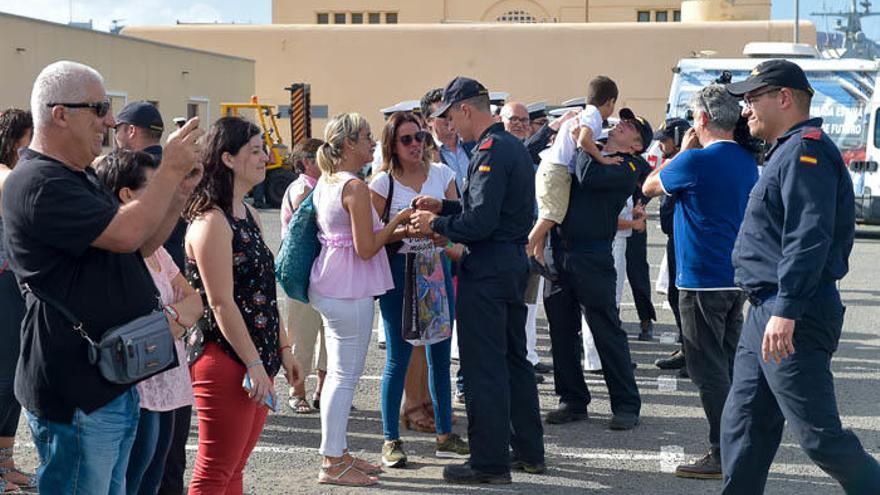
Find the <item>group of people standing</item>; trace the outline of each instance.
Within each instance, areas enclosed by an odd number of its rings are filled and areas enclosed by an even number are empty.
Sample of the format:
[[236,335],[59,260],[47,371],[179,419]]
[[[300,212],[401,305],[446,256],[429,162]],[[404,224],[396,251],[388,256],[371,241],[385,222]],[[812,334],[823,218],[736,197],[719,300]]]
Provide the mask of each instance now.
[[[60,61],[45,68],[35,80],[30,114],[9,110],[0,117],[0,185],[3,221],[0,277],[4,343],[0,387],[0,494],[34,486],[44,493],[181,493],[191,410],[197,408],[199,445],[188,493],[242,493],[244,469],[271,410],[279,407],[273,380],[282,369],[291,388],[289,404],[298,413],[321,410],[320,484],[375,486],[385,468],[405,468],[408,459],[399,429],[419,412],[436,436],[436,457],[467,460],[443,468],[448,483],[511,483],[511,470],[539,474],[547,469],[536,383],[544,366],[534,356],[534,312],[525,297],[542,277],[559,406],[544,418],[551,425],[587,419],[591,396],[583,376],[585,350],[594,345],[611,398],[611,430],[633,430],[640,422],[641,401],[618,308],[626,247],[615,240],[622,230],[644,231],[644,204],[650,196],[666,195],[673,204],[674,249],[683,357],[708,419],[710,450],[704,457],[678,467],[679,476],[724,479],[723,493],[760,494],[787,419],[810,457],[850,493],[870,494],[880,485],[880,467],[838,419],[829,365],[842,327],[843,309],[834,282],[845,276],[853,235],[852,188],[839,156],[817,119],[808,120],[811,86],[796,64],[774,60],[758,66],[747,81],[703,88],[692,100],[694,128],[670,120],[656,135],[647,120],[624,107],[607,135],[603,129],[618,100],[616,83],[601,76],[590,82],[585,109],[526,132],[522,109],[511,103],[497,117],[483,84],[462,76],[425,95],[421,117],[407,111],[390,114],[381,133],[381,159],[367,180],[362,171],[377,155],[377,143],[364,116],[349,112],[330,118],[322,137],[298,144],[292,157],[300,174],[281,202],[282,236],[304,203],[314,208],[320,251],[310,268],[308,303],[289,300],[286,326],[279,316],[273,251],[265,242],[259,215],[243,199],[264,177],[267,157],[259,128],[239,117],[221,117],[202,132],[193,118],[158,145],[165,128],[157,109],[145,101],[128,105],[114,119],[100,74],[81,64]],[[87,356],[87,341],[159,307],[175,342],[176,364],[135,385],[108,382]],[[385,336],[386,361],[381,388],[383,435],[381,464],[357,457],[348,450],[348,420],[373,331],[377,299]],[[21,403],[41,461],[35,475],[18,471],[11,456]],[[424,356],[428,400],[400,409],[414,351]],[[776,142],[760,177],[754,157],[733,138],[741,113],[753,136]],[[460,363],[456,391],[467,408],[467,441],[453,431],[451,359],[454,326]],[[641,156],[656,138],[669,159],[653,172]],[[118,149],[101,158],[101,137],[115,127]],[[318,386],[309,402],[304,377],[315,367]],[[59,301],[82,322],[73,328],[51,301]],[[641,337],[650,340],[652,314],[643,315]],[[752,305],[744,324],[742,309],[747,298]]]

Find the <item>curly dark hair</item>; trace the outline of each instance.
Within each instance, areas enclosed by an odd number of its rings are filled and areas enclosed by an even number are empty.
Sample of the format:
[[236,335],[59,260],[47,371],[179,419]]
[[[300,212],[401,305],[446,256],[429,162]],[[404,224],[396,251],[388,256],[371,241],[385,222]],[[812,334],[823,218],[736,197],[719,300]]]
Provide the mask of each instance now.
[[0,113],[0,164],[4,164],[11,168],[15,166],[19,157],[16,144],[33,129],[33,121],[31,112],[15,108],[10,108]]
[[254,124],[239,117],[222,117],[213,123],[203,141],[201,161],[204,168],[204,175],[191,196],[184,211],[184,216],[190,221],[211,209],[216,207],[228,214],[232,215],[232,205],[234,181],[234,171],[224,164],[222,157],[224,153],[236,154],[255,136],[261,133],[260,129]]
[[157,169],[158,165],[152,155],[144,152],[119,149],[112,152],[104,157],[95,167],[95,171],[98,178],[117,198],[122,188],[128,188],[134,191],[141,189],[146,184],[146,169]]

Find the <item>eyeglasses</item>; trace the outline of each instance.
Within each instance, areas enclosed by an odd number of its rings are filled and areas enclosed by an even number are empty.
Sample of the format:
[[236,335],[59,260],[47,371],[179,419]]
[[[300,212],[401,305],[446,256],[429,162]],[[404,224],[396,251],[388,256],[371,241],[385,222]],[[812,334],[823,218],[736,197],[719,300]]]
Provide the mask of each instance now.
[[531,120],[527,117],[518,117],[512,116],[506,119],[512,123],[517,124],[528,125],[530,121]]
[[423,143],[427,137],[427,132],[423,131],[418,131],[414,134],[410,135],[403,135],[398,137],[399,142],[404,146],[408,146],[412,144],[413,140],[419,143]]
[[778,92],[783,88],[776,87],[761,92],[750,95],[744,96],[743,100],[745,104],[746,108],[752,108],[758,99],[763,96],[769,94],[776,92]]
[[102,118],[108,114],[111,108],[111,102],[106,100],[101,102],[89,103],[48,103],[46,107],[62,106],[66,108],[88,108],[93,109],[97,117]]

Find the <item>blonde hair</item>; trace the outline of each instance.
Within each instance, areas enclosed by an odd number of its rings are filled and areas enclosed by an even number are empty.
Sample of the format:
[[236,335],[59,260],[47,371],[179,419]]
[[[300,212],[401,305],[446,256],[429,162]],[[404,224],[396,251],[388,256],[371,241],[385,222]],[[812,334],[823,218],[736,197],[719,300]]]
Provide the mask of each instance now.
[[325,180],[333,182],[335,174],[339,171],[339,166],[343,159],[345,139],[357,142],[359,138],[359,134],[362,129],[369,129],[369,125],[366,119],[358,113],[344,113],[335,116],[326,123],[324,134],[324,143],[317,149],[316,158],[317,164],[320,169]]

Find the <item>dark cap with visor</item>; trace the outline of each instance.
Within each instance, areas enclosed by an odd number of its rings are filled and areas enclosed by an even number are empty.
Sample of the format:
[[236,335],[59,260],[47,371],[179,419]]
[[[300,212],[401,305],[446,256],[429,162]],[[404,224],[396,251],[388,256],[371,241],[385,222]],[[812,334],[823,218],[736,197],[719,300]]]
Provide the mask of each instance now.
[[430,117],[443,117],[453,104],[478,96],[488,96],[489,92],[482,84],[475,80],[465,77],[459,76],[454,79],[448,84],[444,90],[440,107]]
[[730,94],[737,97],[741,97],[746,94],[767,86],[773,86],[801,90],[813,95],[814,91],[801,67],[791,61],[780,59],[773,59],[761,63],[754,68],[747,79],[727,85],[727,89]]

